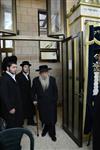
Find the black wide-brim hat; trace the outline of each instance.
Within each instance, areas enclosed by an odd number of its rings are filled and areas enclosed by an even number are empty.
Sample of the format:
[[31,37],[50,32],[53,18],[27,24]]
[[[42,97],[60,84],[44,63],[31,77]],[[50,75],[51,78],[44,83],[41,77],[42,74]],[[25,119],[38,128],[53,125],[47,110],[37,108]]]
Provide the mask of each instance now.
[[13,55],[14,56],[7,56],[3,59],[2,66],[2,70],[5,71],[6,71],[7,66],[9,66],[11,64],[17,64],[17,57]]
[[24,61],[19,65],[23,67],[25,65],[31,66],[32,65],[28,62],[30,61]]
[[35,71],[43,72],[48,71],[53,69],[51,68],[50,68],[46,65],[42,65],[38,67],[40,68]]
[[9,55],[8,63],[12,63],[17,64],[17,57],[14,55],[10,56]]
[[8,56],[4,58],[1,66],[3,71],[6,71],[7,64],[9,57]]

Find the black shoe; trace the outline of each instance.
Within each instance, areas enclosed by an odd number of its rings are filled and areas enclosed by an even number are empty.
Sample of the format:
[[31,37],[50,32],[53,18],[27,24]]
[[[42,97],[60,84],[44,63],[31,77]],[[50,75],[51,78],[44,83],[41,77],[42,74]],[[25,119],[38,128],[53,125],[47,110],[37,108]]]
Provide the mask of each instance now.
[[52,141],[56,142],[57,140],[58,139],[54,136],[50,138],[52,139]]
[[42,131],[41,137],[42,135],[42,137],[46,136],[46,135],[48,131]]

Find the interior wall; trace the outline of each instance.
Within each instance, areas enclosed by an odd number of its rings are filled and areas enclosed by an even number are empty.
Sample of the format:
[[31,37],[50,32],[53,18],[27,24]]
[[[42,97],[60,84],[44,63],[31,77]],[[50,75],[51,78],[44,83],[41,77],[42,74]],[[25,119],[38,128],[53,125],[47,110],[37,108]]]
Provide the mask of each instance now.
[[79,18],[79,19],[73,22],[71,23],[73,24],[69,24],[69,28],[70,26],[69,30],[70,36],[73,35],[74,35],[80,32],[81,30],[81,18]]
[[[62,98],[62,66],[61,61],[57,63],[48,63],[50,62],[43,63],[39,62],[39,43],[34,41],[33,42],[25,41],[16,41],[15,44],[15,54],[17,55],[18,59],[18,73],[21,69],[20,64],[23,60],[29,60],[32,65],[30,73],[31,75],[31,79],[32,79],[39,74],[35,72],[35,69],[37,69],[39,65],[43,64],[47,64],[48,66],[52,68],[51,74],[56,77],[59,93],[59,102],[61,102]],[[19,34],[21,35],[36,36],[38,35],[38,9],[46,9],[46,0],[16,0],[17,10],[17,30],[19,30]]]
[[76,4],[80,1],[78,0],[66,0],[66,2],[67,14],[68,14],[73,6],[78,5]]

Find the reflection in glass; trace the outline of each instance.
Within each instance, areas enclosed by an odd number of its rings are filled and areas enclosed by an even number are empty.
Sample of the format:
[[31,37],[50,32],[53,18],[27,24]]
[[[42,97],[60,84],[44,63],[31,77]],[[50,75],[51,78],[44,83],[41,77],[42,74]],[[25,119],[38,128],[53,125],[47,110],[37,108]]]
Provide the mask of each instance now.
[[46,20],[47,16],[46,14],[39,14],[40,21],[41,20]]
[[57,49],[57,42],[47,41],[40,41],[40,48],[43,49]]
[[[3,48],[3,40],[0,40],[0,48]],[[0,33],[0,36],[2,36],[2,33]]]
[[67,57],[66,48],[67,47],[66,43],[63,43],[63,52],[62,50],[63,54],[63,67],[62,65],[63,69],[63,97],[64,101],[63,99],[63,104],[64,110],[63,108],[64,113],[63,111],[64,115],[63,121],[64,127],[65,128],[67,128],[68,124],[68,120],[67,122],[68,117],[66,116],[68,116],[67,111],[68,113],[67,106],[67,100],[68,102],[67,95],[67,81],[66,83],[67,79],[66,76],[67,78],[67,66],[66,59]]
[[12,10],[12,0],[0,0],[1,2],[1,19],[3,24],[2,25],[3,29],[8,30],[13,30],[13,25],[12,21],[13,23]]
[[8,52],[8,56],[12,56],[12,52]]
[[0,43],[0,47],[3,48],[3,40],[1,40]]
[[45,12],[39,12],[39,31],[40,33],[38,34],[43,35],[47,35],[47,13]]
[[51,31],[48,31],[52,34],[58,34],[56,33],[61,34],[63,34],[64,33],[63,28],[63,10],[64,12],[63,5],[63,0],[48,0],[48,9],[49,15],[48,13],[49,19],[49,23],[48,21],[49,29]]
[[74,118],[74,135],[78,140],[79,136],[79,82],[80,84],[79,77],[79,38],[75,38],[74,41],[74,57],[75,55],[74,62],[75,60],[74,65],[74,69],[75,67],[74,74],[74,87],[75,91],[73,92],[75,92],[74,99],[74,115],[75,113]]
[[4,15],[4,29],[9,30],[13,29],[12,28],[12,14],[9,12],[5,12]]
[[[61,29],[61,24],[60,11],[60,0],[53,0],[53,2],[51,4],[52,15],[51,16],[51,20],[52,32],[59,32]],[[56,5],[56,10],[55,8]]]
[[6,56],[6,52],[2,52],[1,54],[2,62],[3,60]]
[[100,3],[100,0],[80,0],[80,2],[92,3],[96,3],[96,4]]
[[5,43],[5,48],[13,48],[13,41],[11,40],[6,40]]
[[69,110],[69,130],[72,131],[72,44],[70,40],[68,43],[68,63],[69,61],[68,65],[69,63],[68,68],[68,93],[69,105],[68,110],[69,108],[68,112]]

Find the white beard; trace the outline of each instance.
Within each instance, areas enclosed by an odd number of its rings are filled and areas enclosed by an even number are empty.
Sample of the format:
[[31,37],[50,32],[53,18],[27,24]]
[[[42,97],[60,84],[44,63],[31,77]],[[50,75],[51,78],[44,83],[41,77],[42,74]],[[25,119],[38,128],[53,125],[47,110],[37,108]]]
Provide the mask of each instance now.
[[41,83],[43,90],[44,91],[48,89],[49,85],[49,76],[45,79],[44,79],[40,76],[39,75],[39,79]]

